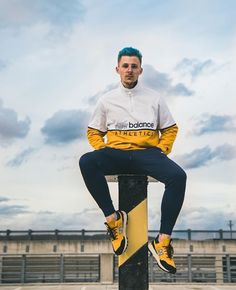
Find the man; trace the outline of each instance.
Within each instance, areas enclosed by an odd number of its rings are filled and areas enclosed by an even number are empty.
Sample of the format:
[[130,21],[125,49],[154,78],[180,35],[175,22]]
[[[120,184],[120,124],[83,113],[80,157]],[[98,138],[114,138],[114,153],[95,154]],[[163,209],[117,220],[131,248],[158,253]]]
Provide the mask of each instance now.
[[178,128],[161,96],[155,91],[141,85],[138,80],[143,70],[141,66],[142,60],[142,55],[136,48],[126,47],[119,52],[116,70],[120,77],[121,82],[119,87],[104,94],[99,100],[88,127],[87,135],[89,142],[95,150],[85,154],[80,159],[80,168],[87,188],[103,212],[106,219],[105,224],[110,235],[113,249],[117,255],[123,254],[127,247],[126,227],[127,221],[127,214],[123,211],[115,210],[110,195],[105,176],[119,174],[144,174],[155,178],[166,185],[161,206],[161,225],[159,235],[147,246],[161,269],[173,274],[177,271],[173,258],[173,248],[171,244],[171,234],[182,205],[184,198],[186,179],[186,174],[179,166],[166,156],[170,152],[177,133]]

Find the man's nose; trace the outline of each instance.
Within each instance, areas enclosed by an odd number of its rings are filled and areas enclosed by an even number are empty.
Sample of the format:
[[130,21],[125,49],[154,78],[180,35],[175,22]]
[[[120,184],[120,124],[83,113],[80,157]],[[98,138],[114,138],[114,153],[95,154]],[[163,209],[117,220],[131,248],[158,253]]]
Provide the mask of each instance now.
[[130,66],[132,65],[128,66],[127,71],[130,72],[132,71],[132,66]]

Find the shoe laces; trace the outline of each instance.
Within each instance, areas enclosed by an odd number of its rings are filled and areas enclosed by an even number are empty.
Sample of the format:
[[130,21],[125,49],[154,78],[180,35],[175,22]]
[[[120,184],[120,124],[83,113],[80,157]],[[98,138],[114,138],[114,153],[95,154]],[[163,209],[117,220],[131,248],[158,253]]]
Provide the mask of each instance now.
[[174,254],[174,250],[172,246],[170,245],[169,244],[166,248],[167,256],[171,259],[172,258]]
[[162,250],[159,250],[170,259],[172,259],[174,252],[174,250],[171,244],[171,241],[173,240],[170,240],[169,244],[165,245],[162,244],[161,247]]
[[118,237],[118,228],[116,225],[114,228],[110,228],[108,224],[106,224],[107,228],[107,233],[111,238],[112,240],[116,240]]

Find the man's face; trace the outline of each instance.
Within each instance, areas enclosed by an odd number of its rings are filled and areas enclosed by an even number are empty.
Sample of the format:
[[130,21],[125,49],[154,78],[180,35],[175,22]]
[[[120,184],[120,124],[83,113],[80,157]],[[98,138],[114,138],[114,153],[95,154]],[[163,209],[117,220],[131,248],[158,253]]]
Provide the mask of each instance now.
[[140,61],[139,61],[138,57],[134,56],[122,56],[116,68],[117,73],[121,76],[120,77],[121,81],[125,88],[133,88],[135,85],[139,77],[143,70],[141,67]]

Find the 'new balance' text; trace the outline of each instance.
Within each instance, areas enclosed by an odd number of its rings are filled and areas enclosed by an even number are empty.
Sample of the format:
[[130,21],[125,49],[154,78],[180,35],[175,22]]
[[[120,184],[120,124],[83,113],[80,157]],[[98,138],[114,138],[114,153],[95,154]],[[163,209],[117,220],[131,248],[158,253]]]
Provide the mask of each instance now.
[[146,122],[139,122],[133,123],[129,122],[129,128],[154,128],[154,123]]

